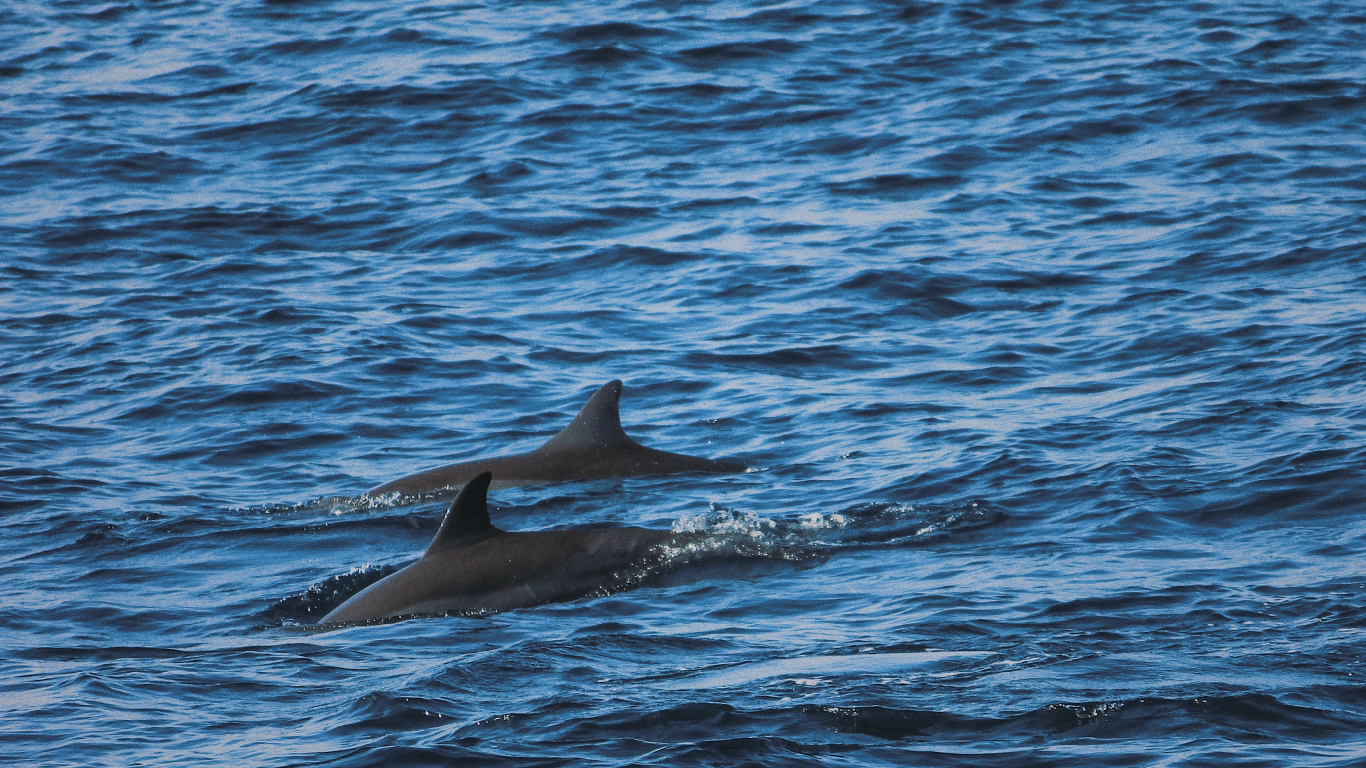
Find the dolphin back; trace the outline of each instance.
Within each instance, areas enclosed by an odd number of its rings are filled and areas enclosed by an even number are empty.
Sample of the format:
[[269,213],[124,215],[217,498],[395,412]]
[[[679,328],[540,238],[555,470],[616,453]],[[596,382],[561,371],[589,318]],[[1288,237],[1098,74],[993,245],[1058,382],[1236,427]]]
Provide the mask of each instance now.
[[485,471],[466,483],[452,503],[436,535],[420,560],[356,593],[324,617],[319,624],[364,623],[417,614],[459,613],[485,613],[572,599],[622,586],[632,571],[648,566],[660,545],[676,538],[668,531],[629,527],[507,533],[490,524],[486,494],[493,476]]
[[460,486],[481,473],[491,472],[495,478],[492,488],[653,474],[669,474],[691,472],[720,474],[746,472],[749,466],[739,462],[714,460],[648,448],[632,440],[622,429],[619,410],[622,381],[614,380],[599,388],[570,424],[538,448],[527,453],[454,464],[410,475],[373,488],[365,495],[376,496],[394,492],[411,495],[433,492]]

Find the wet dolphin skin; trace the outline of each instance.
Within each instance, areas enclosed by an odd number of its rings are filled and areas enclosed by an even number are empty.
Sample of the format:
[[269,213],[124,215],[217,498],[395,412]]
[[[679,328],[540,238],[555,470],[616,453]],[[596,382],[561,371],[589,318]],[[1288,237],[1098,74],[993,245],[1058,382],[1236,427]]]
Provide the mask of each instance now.
[[696,535],[633,527],[525,532],[505,532],[493,526],[488,518],[487,493],[493,475],[484,471],[466,484],[451,505],[440,528],[420,560],[358,592],[324,617],[320,624],[359,623],[410,615],[456,613],[486,613],[573,599],[622,585],[624,577],[658,557],[660,544],[679,543]]
[[652,474],[699,473],[740,473],[749,468],[737,461],[714,460],[652,449],[635,442],[623,430],[618,413],[622,382],[615,380],[602,386],[567,427],[538,448],[527,453],[453,464],[406,476],[370,489],[365,495],[377,496],[398,492],[404,495],[415,495],[459,487],[481,472],[492,472],[495,478],[493,488]]

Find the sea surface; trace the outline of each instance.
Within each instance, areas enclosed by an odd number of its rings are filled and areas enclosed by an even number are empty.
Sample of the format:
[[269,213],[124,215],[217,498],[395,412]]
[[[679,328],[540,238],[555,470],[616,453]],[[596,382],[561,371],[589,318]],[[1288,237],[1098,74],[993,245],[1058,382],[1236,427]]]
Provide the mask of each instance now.
[[[1352,2],[940,2],[261,0],[6,0],[0,9],[0,744],[6,766],[1349,766],[1366,762],[1366,5]],[[367,488],[436,465],[533,449],[565,425],[599,385],[620,378],[625,429],[648,447],[748,463],[747,474],[637,477],[493,491],[493,522],[507,531],[633,525],[704,533],[716,556],[666,563],[630,589],[491,615],[433,617],[323,631],[317,617],[426,548],[446,507],[441,496],[364,498]]]

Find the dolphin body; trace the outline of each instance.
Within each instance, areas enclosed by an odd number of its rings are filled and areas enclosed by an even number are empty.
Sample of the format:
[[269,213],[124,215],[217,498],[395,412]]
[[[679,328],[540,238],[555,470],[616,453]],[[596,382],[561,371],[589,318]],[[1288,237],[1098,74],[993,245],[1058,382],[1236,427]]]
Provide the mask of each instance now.
[[449,465],[406,476],[370,489],[365,495],[373,497],[397,491],[404,495],[414,495],[458,487],[482,472],[491,472],[497,479],[493,488],[654,474],[670,474],[688,472],[711,473],[738,473],[748,470],[747,465],[732,461],[718,461],[648,448],[637,443],[623,432],[618,405],[623,382],[615,380],[602,386],[590,399],[573,421],[539,448],[527,453]]
[[631,527],[506,533],[490,524],[486,497],[492,476],[487,470],[468,482],[453,501],[436,536],[419,560],[356,593],[324,617],[319,624],[363,623],[410,615],[457,613],[488,613],[575,599],[603,590],[627,586],[633,579],[644,575],[650,564],[664,560],[661,544],[683,544],[699,535]]

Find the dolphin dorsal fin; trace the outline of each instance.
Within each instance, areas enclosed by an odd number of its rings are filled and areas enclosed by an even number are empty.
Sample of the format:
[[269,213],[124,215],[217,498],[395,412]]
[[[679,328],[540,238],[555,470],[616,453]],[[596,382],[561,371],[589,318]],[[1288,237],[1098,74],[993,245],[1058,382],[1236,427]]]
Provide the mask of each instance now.
[[585,445],[608,445],[635,444],[624,432],[620,422],[619,405],[622,384],[621,380],[614,380],[602,386],[589,400],[569,426],[554,436],[537,450],[554,450]]
[[492,477],[491,472],[484,472],[468,482],[457,495],[449,508],[437,533],[426,552],[430,553],[457,544],[468,543],[472,537],[482,537],[499,531],[491,524],[487,507],[487,493]]

